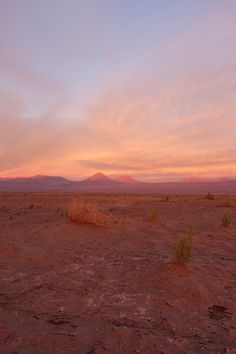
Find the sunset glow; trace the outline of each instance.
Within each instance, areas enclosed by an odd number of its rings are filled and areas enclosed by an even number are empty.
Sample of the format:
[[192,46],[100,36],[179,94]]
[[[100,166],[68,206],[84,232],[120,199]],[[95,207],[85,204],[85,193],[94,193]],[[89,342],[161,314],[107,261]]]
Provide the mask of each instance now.
[[128,175],[146,181],[180,180],[190,176],[211,177],[236,177],[236,20],[236,4],[234,0],[167,1],[101,0],[84,1],[70,0],[14,1],[0,0],[0,176],[29,176],[39,174],[64,176],[76,180],[100,171],[111,176]]

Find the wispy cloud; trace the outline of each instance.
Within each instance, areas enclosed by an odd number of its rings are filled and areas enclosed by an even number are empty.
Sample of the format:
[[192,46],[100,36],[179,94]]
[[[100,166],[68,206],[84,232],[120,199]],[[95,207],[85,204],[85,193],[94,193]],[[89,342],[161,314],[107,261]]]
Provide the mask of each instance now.
[[[222,176],[227,175],[236,176],[236,141],[235,137],[236,125],[236,68],[234,60],[236,54],[235,2],[227,0],[228,8],[218,1],[214,6],[200,7],[203,15],[195,17],[174,34],[176,26],[156,25],[156,18],[152,18],[153,23],[145,22],[141,13],[135,13],[136,21],[130,24],[121,4],[117,7],[123,27],[122,34],[127,33],[127,39],[119,36],[117,30],[122,25],[116,17],[114,26],[105,9],[104,2],[101,9],[96,1],[97,12],[90,18],[90,6],[85,10],[86,17],[78,24],[77,17],[61,33],[58,41],[58,27],[53,28],[50,35],[56,45],[52,49],[43,28],[39,30],[30,16],[25,24],[34,30],[30,39],[26,38],[23,32],[15,39],[5,21],[7,35],[2,32],[0,36],[0,174],[5,175],[59,174],[67,177],[80,178],[99,170],[111,175],[122,174],[131,174],[138,178],[153,180],[165,178],[176,179],[189,175]],[[16,10],[13,18],[21,24],[26,10],[34,14],[34,5],[26,6],[29,1],[24,1],[24,11],[20,12],[22,19]],[[70,18],[71,8],[58,7],[57,26],[62,18]],[[47,30],[52,27],[50,13],[55,8],[50,6],[45,18],[42,11],[40,19],[44,19]],[[158,32],[159,28],[166,31],[162,36]],[[47,48],[45,61],[43,48]],[[7,11],[12,12],[11,6],[7,6]],[[41,44],[34,39],[42,40]],[[86,90],[86,100],[83,95]]]
[[202,77],[189,80],[176,82],[162,90],[158,82],[155,86],[153,81],[136,84],[132,82],[124,88],[115,86],[103,94],[95,105],[88,106],[86,111],[80,112],[78,107],[70,107],[74,114],[68,118],[68,109],[62,110],[69,105],[58,103],[38,119],[34,120],[25,117],[25,104],[17,97],[2,95],[0,119],[5,129],[0,131],[1,147],[1,170],[3,175],[40,173],[61,174],[70,177],[80,177],[98,170],[102,170],[108,174],[131,173],[138,177],[146,175],[159,176],[172,174],[178,176],[195,174],[214,175],[236,175],[235,153],[236,149],[234,132],[236,128],[234,97],[234,93],[231,88],[234,73],[226,71],[202,83]]

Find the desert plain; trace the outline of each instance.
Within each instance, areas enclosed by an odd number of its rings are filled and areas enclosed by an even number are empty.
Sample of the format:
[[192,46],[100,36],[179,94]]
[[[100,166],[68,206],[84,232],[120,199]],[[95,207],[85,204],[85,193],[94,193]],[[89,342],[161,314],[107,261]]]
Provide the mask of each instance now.
[[[85,354],[138,354],[163,354],[236,353],[236,196],[216,195],[211,200],[204,195],[158,195],[100,194],[84,193],[79,196],[98,208],[108,219],[107,225],[101,228],[90,224],[74,223],[67,219],[67,209],[75,193],[9,193],[0,193],[0,354]],[[188,232],[192,233],[193,245],[192,256],[185,266],[175,263],[174,247],[178,238]],[[222,218],[225,213],[230,220],[230,225],[222,226]]]

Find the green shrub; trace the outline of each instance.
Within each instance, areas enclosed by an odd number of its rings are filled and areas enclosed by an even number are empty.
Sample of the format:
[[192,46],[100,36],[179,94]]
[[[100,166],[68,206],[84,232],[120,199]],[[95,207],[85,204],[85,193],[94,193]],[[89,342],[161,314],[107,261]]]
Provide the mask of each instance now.
[[191,259],[192,255],[192,235],[191,233],[187,233],[179,238],[175,245],[175,257],[176,263],[183,265],[184,265]]

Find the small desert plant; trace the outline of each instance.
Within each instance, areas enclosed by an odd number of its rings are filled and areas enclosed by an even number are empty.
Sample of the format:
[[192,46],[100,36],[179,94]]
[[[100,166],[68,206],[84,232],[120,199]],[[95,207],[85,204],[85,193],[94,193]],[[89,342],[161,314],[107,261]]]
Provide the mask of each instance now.
[[107,226],[108,222],[108,217],[98,210],[97,206],[94,205],[76,196],[68,207],[67,212],[67,216],[70,221],[76,223],[92,224],[100,228]]
[[176,263],[183,265],[184,265],[191,259],[192,255],[192,233],[187,233],[180,237],[177,241],[174,248],[175,254],[175,259]]
[[221,219],[221,226],[226,227],[228,227],[231,223],[231,216],[226,212],[225,211]]
[[148,221],[152,222],[156,220],[157,214],[156,208],[153,207],[149,209],[147,219],[148,217]]
[[206,199],[210,200],[214,200],[214,196],[210,193],[209,192],[206,196]]

